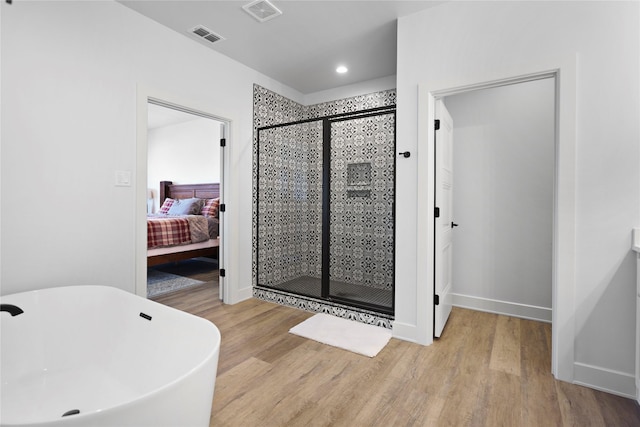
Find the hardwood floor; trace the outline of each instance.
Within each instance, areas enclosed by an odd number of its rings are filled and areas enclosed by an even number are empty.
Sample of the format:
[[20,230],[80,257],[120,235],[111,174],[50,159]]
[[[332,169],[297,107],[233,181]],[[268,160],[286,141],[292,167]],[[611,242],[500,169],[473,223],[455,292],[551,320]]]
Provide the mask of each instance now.
[[428,347],[394,339],[373,359],[311,341],[288,333],[290,328],[313,314],[253,299],[234,305],[220,304],[216,281],[203,285],[157,298],[159,302],[211,320],[221,330],[222,342],[210,426],[608,426],[640,426],[640,410],[636,401],[555,380],[550,373],[550,325],[537,322],[455,308],[441,338]]

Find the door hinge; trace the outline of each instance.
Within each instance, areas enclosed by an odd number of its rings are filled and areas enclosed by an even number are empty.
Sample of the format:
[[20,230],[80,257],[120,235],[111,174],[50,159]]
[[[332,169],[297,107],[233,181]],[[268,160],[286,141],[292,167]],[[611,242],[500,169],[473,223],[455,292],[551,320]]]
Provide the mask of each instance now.
[[220,141],[220,145],[221,147],[225,147],[226,145],[226,138],[221,138]]
[[220,204],[219,207],[219,211],[221,212],[225,212],[226,210],[226,204]]
[[435,207],[434,213],[434,217],[436,218],[440,217],[440,211],[439,207]]
[[434,123],[434,128],[435,130],[439,130],[440,128],[440,120],[438,119],[436,119]]
[[226,275],[226,270],[224,269],[220,269],[219,272],[219,276],[221,277],[225,277]]
[[439,305],[440,303],[439,299],[439,295],[435,294],[437,295],[434,295],[434,305]]

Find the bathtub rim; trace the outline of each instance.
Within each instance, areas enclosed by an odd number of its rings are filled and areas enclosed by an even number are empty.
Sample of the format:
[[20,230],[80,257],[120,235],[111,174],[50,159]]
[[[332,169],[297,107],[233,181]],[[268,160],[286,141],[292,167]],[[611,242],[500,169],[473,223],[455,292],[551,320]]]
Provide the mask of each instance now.
[[[191,316],[208,328],[212,327],[217,343],[212,348],[200,361],[183,374],[155,389],[146,393],[141,394],[136,398],[108,408],[100,409],[74,415],[69,418],[63,417],[47,420],[31,421],[24,423],[14,423],[11,419],[8,423],[0,418],[0,426],[5,427],[19,427],[25,425],[54,425],[67,423],[71,420],[79,420],[100,414],[107,416],[112,412],[128,409],[130,407],[148,400],[184,381],[198,371],[205,369],[206,365],[215,359],[215,363],[213,371],[213,386],[214,390],[217,377],[218,362],[222,338],[219,328],[211,321],[202,317],[147,299],[113,286],[99,285],[69,285],[38,289],[4,295],[0,295],[0,301],[8,302],[4,299],[20,295],[51,293],[63,289],[68,290],[76,288],[92,289],[120,294],[124,294],[125,298],[138,299],[154,306],[160,306],[164,310],[177,313],[181,316]],[[3,317],[11,315],[0,314]]]

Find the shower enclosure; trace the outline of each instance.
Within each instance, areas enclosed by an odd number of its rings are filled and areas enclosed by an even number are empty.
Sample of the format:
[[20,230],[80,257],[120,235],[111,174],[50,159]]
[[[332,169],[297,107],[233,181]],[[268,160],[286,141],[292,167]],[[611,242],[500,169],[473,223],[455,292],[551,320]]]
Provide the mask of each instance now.
[[381,107],[352,113],[310,119],[259,128],[257,132],[257,217],[256,238],[257,286],[393,315],[394,304],[395,242],[395,107]]

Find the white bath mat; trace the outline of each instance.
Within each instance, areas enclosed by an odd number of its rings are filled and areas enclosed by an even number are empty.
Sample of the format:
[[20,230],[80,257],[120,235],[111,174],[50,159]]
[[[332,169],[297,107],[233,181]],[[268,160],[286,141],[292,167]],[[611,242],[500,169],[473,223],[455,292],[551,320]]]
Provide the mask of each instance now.
[[322,313],[319,313],[290,329],[290,333],[329,345],[347,350],[370,357],[376,356],[384,347],[391,338],[391,331],[385,328],[366,324]]

